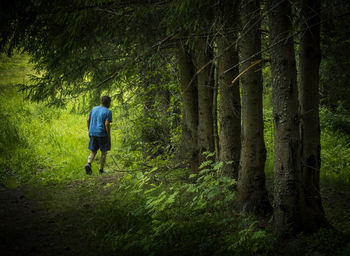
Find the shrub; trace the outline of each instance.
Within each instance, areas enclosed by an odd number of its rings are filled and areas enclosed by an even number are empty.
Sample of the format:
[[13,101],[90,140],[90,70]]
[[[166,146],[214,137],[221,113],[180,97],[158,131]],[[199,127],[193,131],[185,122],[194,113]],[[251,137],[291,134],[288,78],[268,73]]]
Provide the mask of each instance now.
[[99,234],[104,237],[103,254],[119,253],[123,255],[253,255],[264,252],[271,252],[271,236],[264,231],[258,230],[253,219],[240,215],[234,211],[234,190],[235,180],[216,175],[223,163],[214,163],[209,159],[201,165],[201,171],[197,174],[191,174],[187,182],[177,180],[172,182],[154,168],[146,173],[139,172],[124,176],[114,195],[115,200],[96,212],[99,224]]

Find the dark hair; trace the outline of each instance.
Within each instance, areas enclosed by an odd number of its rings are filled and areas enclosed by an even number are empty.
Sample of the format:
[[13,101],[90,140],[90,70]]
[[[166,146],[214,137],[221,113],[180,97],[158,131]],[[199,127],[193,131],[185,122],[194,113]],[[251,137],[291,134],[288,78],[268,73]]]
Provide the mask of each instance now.
[[102,99],[102,105],[106,107],[109,107],[110,106],[111,98],[108,96],[103,96]]

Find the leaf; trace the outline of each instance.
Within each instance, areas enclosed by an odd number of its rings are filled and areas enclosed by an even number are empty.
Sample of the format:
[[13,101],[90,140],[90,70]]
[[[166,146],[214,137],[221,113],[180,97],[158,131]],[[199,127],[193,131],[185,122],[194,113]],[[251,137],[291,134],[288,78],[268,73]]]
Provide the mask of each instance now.
[[138,171],[136,174],[136,178],[138,179],[142,179],[144,175],[143,174],[141,171]]
[[155,171],[158,170],[158,167],[154,167],[148,172],[151,173]]
[[216,189],[214,189],[208,193],[207,196],[208,199],[211,199],[215,197],[219,194],[219,191]]
[[213,167],[213,169],[217,171],[218,170],[219,170],[223,167],[224,163],[221,161],[217,162],[216,162]]
[[198,192],[198,188],[193,184],[190,184],[187,188],[187,192],[193,193],[194,192]]
[[175,201],[176,195],[177,197],[178,192],[177,191],[175,192],[169,196],[169,197],[166,201],[167,204],[173,204]]
[[190,174],[189,177],[189,179],[193,179],[193,178],[197,177],[197,174]]
[[199,168],[201,169],[208,166],[212,164],[212,160],[207,160],[209,161],[204,161],[200,166]]

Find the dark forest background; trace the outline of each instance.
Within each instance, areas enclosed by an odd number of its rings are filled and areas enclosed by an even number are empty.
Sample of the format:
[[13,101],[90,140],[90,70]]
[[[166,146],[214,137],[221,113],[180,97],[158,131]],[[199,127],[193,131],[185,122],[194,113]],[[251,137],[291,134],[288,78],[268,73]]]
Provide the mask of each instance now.
[[[73,208],[79,209],[70,220],[80,219],[78,231],[85,234],[92,245],[76,253],[96,255],[343,255],[349,254],[350,216],[349,208],[350,186],[350,71],[350,2],[346,0],[143,0],[80,0],[68,1],[17,0],[0,2],[0,48],[1,52],[0,75],[1,120],[0,131],[0,183],[7,188],[25,188],[34,200],[41,201],[47,196],[69,212]],[[93,165],[93,176],[87,177],[83,171],[88,157],[86,118],[92,107],[99,105],[103,94],[112,97],[112,149],[107,158],[107,174],[97,175],[97,163]],[[64,218],[56,227],[62,231],[67,224]],[[88,206],[81,202],[80,198],[87,198]],[[85,212],[90,204],[94,206],[92,211]],[[63,206],[62,201],[71,203]]]

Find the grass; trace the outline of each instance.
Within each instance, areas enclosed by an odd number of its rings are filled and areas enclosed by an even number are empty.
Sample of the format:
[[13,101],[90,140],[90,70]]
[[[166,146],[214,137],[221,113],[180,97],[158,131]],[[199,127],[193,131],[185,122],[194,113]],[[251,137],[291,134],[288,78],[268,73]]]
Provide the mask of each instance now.
[[49,182],[59,182],[76,178],[82,178],[82,167],[86,161],[88,150],[86,149],[88,141],[87,132],[83,124],[86,123],[84,116],[70,114],[67,110],[55,109],[38,104],[26,102],[17,93],[15,87],[8,88],[12,85],[2,85],[2,90],[0,96],[2,102],[6,101],[7,104],[2,106],[0,113],[4,121],[0,127],[1,137],[1,149],[4,153],[0,163],[3,171],[1,182],[5,183],[15,179],[19,184],[30,180],[34,181]]
[[6,85],[12,85],[16,84],[21,83],[28,80],[28,75],[32,73],[33,73],[33,65],[29,64],[29,58],[27,55],[23,55],[16,53],[18,54],[15,54],[10,58],[3,54],[0,55],[0,84],[1,86]]
[[[15,55],[12,59],[2,55],[0,60],[0,96],[1,106],[0,115],[2,119],[0,126],[0,151],[2,155],[0,162],[1,171],[0,182],[10,187],[14,187],[27,182],[48,183],[52,184],[85,178],[84,169],[89,152],[88,147],[88,133],[86,125],[86,115],[72,113],[69,109],[69,105],[66,109],[46,106],[42,103],[35,103],[24,100],[24,95],[19,93],[16,85],[28,79],[28,75],[33,73],[32,65],[28,64],[28,57],[24,55]],[[112,145],[118,145],[120,138],[119,131],[113,130]],[[112,158],[108,158],[107,166],[113,166]],[[98,170],[98,164],[93,164],[93,170],[96,174]],[[99,155],[95,158],[98,163]]]

